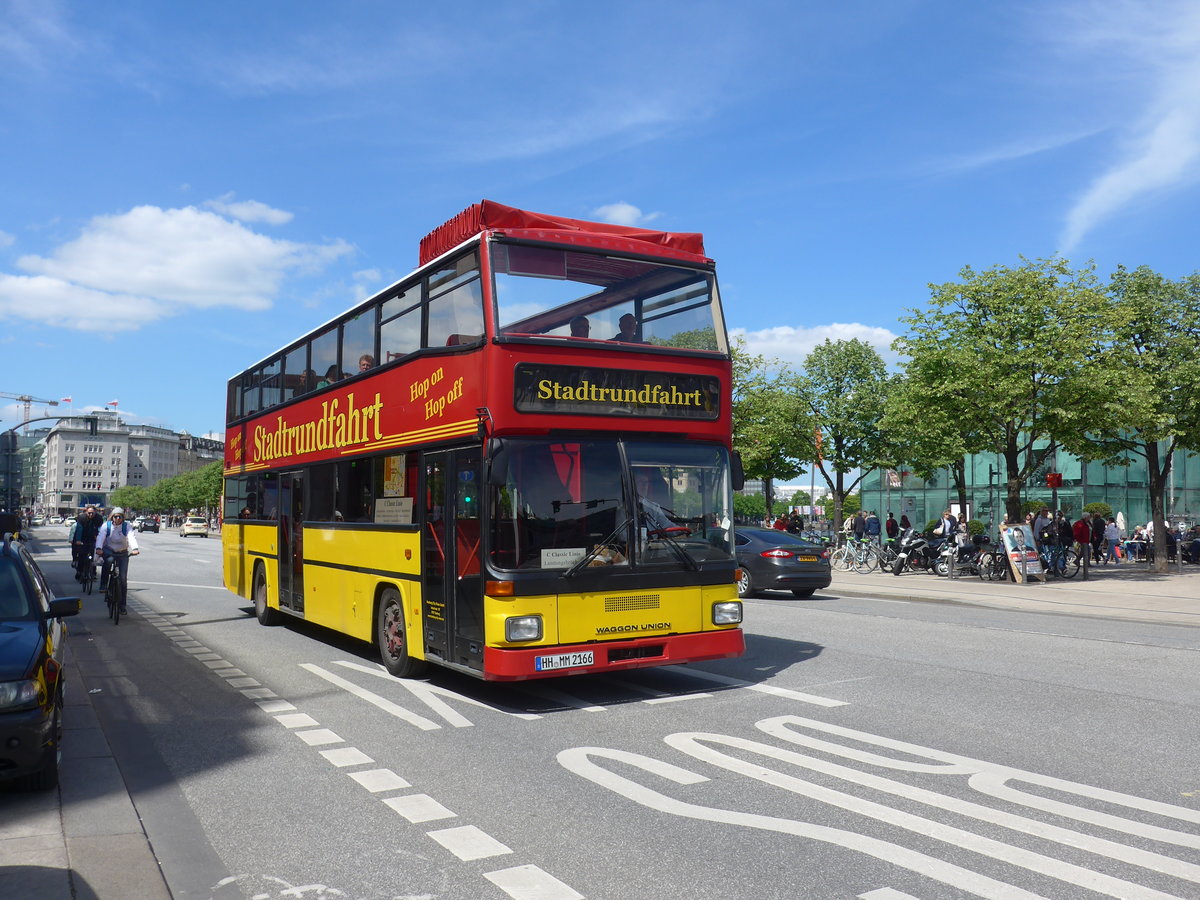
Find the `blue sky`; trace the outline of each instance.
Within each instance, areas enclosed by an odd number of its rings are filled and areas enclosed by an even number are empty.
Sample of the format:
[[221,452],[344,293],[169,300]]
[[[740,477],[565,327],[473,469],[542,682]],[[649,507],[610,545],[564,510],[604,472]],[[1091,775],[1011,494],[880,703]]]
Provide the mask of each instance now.
[[[954,280],[964,264],[980,268],[1060,253],[1079,266],[1093,259],[1102,278],[1117,265],[1148,265],[1173,278],[1197,270],[1200,155],[1200,4],[1193,2],[702,2],[302,2],[4,0],[0,19],[0,390],[98,408],[115,399],[126,419],[200,433],[223,429],[226,378],[414,268],[420,236],[480,198],[548,213],[703,233],[721,279],[728,326],[759,352],[797,362],[823,338],[865,338],[886,354],[905,310],[925,305],[929,283]],[[0,429],[21,420],[20,406],[0,399]]]

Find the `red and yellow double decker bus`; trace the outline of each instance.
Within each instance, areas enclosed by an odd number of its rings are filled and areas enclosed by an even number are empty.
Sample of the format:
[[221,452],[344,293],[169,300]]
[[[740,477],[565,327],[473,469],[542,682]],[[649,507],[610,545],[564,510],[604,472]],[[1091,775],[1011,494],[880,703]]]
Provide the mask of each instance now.
[[224,579],[228,589],[250,600],[265,626],[291,615],[375,644],[394,675],[413,676],[431,662],[493,681],[596,672],[737,656],[744,648],[732,537],[732,490],[741,473],[730,447],[730,359],[713,266],[698,234],[668,233],[531,213],[484,200],[424,237],[417,271],[229,380],[225,470]]

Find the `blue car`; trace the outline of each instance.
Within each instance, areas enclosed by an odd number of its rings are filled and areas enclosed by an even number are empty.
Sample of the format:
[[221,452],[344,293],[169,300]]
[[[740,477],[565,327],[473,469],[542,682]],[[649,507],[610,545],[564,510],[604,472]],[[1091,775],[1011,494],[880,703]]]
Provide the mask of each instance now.
[[79,613],[80,605],[78,598],[55,598],[40,569],[22,543],[5,533],[0,551],[0,781],[14,781],[18,787],[33,790],[50,790],[57,786],[61,738],[63,731],[63,672],[66,630],[61,618]]

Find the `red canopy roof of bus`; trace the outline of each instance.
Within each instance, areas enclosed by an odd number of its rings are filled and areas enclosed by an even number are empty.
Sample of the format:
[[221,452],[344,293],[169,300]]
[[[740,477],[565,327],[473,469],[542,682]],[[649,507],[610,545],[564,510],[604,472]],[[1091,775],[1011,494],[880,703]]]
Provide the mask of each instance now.
[[669,257],[694,262],[708,262],[704,252],[702,234],[666,232],[613,224],[593,222],[520,210],[484,199],[460,213],[432,231],[421,240],[419,265],[423,265],[472,236],[488,230],[500,231],[509,236],[569,243],[588,247]]

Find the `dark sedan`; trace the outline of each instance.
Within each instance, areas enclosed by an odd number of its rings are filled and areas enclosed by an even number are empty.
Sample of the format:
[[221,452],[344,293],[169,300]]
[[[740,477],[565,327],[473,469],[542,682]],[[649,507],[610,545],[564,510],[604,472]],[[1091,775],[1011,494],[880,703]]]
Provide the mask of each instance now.
[[749,597],[757,591],[773,589],[790,590],[796,597],[809,597],[817,590],[828,587],[832,581],[829,552],[826,547],[779,530],[749,527],[738,527],[735,532],[736,556],[742,574],[738,584],[738,596]]
[[140,518],[137,522],[137,529],[139,533],[147,531],[155,533],[159,533],[159,524],[158,520],[150,516]]
[[57,786],[63,707],[62,681],[66,630],[60,617],[74,615],[80,610],[77,598],[55,598],[40,570],[21,542],[5,538],[0,549],[0,780],[15,780],[19,788],[49,790]]

